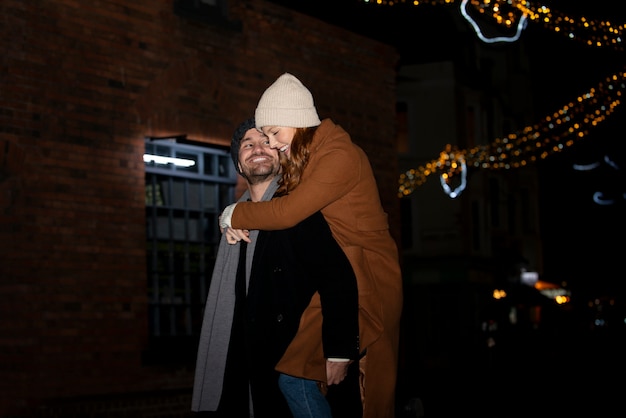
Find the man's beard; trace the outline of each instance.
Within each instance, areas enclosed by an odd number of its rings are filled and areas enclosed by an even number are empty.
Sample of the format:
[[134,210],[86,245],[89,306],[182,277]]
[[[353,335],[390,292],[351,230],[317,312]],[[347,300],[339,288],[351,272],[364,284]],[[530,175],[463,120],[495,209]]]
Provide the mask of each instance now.
[[244,178],[252,185],[265,182],[266,180],[274,178],[278,174],[278,170],[271,166],[268,170],[260,169],[249,171],[244,171],[243,174]]

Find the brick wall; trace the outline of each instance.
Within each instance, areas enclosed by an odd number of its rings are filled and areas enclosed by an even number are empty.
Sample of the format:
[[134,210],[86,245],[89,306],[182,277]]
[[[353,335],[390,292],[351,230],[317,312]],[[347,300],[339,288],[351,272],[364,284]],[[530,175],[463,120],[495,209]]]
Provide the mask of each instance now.
[[[174,15],[172,1],[122,1],[78,2],[70,0],[1,0],[0,9],[0,228],[0,416],[72,416],[74,410],[77,416],[126,416],[109,405],[129,405],[134,417],[159,415],[140,411],[136,403],[155,404],[142,394],[160,391],[159,399],[184,399],[181,414],[187,413],[193,370],[142,365],[141,354],[147,343],[147,292],[145,262],[144,175],[144,137],[186,134],[191,139],[228,146],[234,126],[251,115],[261,92],[283,71],[295,73],[313,92],[321,117],[331,117],[347,129],[369,154],[380,185],[382,201],[390,215],[394,236],[399,236],[399,211],[395,193],[398,175],[394,139],[396,52],[391,48],[261,0],[230,1],[230,24],[206,24]],[[103,415],[84,412],[91,405]]]

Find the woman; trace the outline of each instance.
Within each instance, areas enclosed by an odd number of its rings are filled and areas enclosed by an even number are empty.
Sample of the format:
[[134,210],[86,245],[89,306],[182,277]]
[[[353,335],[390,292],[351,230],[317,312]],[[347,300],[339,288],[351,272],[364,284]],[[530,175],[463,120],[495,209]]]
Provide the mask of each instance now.
[[[249,241],[246,230],[278,230],[291,227],[317,211],[321,211],[329,225],[335,238],[346,254],[357,276],[359,299],[360,346],[363,356],[360,361],[363,414],[364,418],[394,418],[400,320],[402,305],[402,282],[397,247],[389,232],[387,216],[381,205],[377,186],[368,158],[362,149],[352,142],[348,133],[330,119],[320,120],[310,91],[293,75],[285,72],[261,96],[255,112],[256,125],[269,137],[271,146],[282,151],[283,175],[279,192],[283,195],[268,202],[242,202],[227,206],[220,219],[220,226],[224,229],[230,244],[242,240]],[[326,372],[318,365],[301,365],[304,354],[316,348],[310,342],[314,339],[305,332],[308,324],[321,321],[312,309],[303,314],[298,335],[292,342],[277,366],[277,371],[318,380]]]

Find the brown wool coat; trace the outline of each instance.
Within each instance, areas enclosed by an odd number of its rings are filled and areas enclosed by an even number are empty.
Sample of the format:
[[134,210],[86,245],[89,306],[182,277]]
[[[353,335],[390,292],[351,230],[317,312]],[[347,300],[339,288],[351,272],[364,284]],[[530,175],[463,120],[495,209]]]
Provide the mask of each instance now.
[[[402,308],[402,281],[397,247],[389,232],[387,216],[381,205],[377,186],[368,158],[362,149],[352,142],[348,133],[329,119],[324,119],[316,131],[311,146],[310,159],[298,187],[288,195],[265,202],[239,202],[232,215],[232,227],[238,229],[276,230],[291,227],[321,209],[336,239],[348,257],[357,277],[359,292],[360,349],[368,351],[361,365],[364,373],[364,418],[394,418],[395,390],[397,371],[400,319]],[[322,352],[320,332],[322,320],[319,297],[314,297],[302,317],[298,333],[277,366],[281,372],[325,382],[325,360]]]

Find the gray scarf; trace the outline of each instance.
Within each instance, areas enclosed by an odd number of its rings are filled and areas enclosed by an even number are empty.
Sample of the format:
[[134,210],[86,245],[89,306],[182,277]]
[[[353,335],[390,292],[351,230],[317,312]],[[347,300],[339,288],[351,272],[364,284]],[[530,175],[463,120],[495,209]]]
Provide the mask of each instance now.
[[[240,244],[232,245],[227,243],[223,233],[219,245],[206,302],[203,322],[199,342],[192,398],[192,411],[213,411],[217,410],[221,396],[227,355],[234,313],[235,295],[235,282],[239,257]],[[252,262],[258,230],[251,230],[250,237],[252,242],[247,245],[246,258],[246,289],[249,282]],[[281,176],[277,176],[268,187],[263,196],[262,201],[270,200],[278,187],[277,181]],[[246,201],[250,197],[247,190],[238,201]]]

